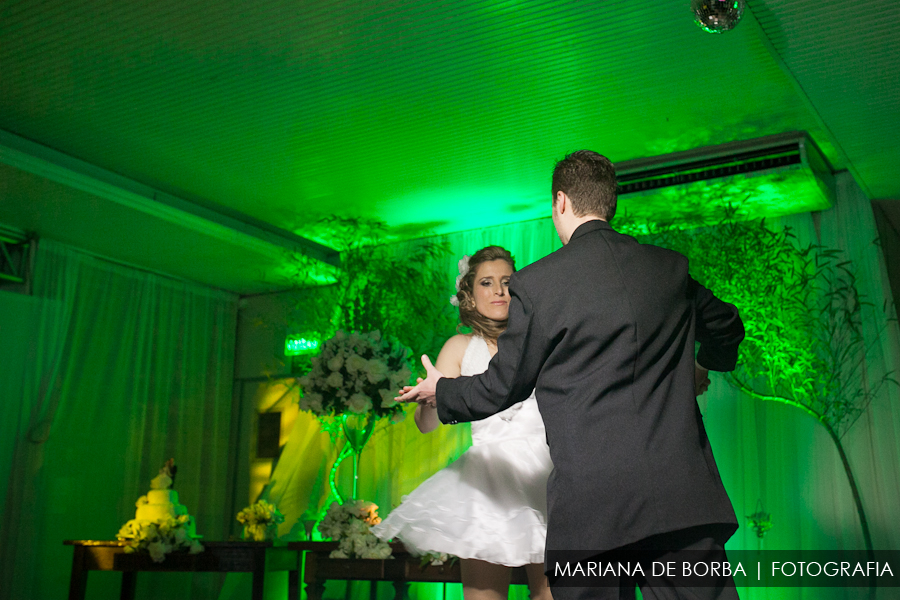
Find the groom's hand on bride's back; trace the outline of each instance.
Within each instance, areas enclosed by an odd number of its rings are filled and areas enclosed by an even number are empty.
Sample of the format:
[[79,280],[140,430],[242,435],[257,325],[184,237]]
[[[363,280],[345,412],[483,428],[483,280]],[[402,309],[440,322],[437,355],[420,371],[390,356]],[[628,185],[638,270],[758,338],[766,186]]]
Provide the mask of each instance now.
[[422,355],[422,363],[426,370],[426,379],[417,378],[417,386],[404,386],[401,390],[401,395],[394,399],[401,402],[414,402],[431,406],[436,406],[436,385],[438,380],[444,377],[443,374],[434,367],[427,355]]

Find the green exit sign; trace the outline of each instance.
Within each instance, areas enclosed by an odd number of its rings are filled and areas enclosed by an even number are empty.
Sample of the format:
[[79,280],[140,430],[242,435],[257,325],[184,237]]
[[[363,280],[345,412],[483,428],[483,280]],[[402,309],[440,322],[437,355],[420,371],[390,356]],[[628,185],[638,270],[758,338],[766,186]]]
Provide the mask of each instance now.
[[286,339],[285,346],[285,356],[299,356],[303,355],[314,354],[319,350],[321,343],[318,339],[302,336],[291,336]]

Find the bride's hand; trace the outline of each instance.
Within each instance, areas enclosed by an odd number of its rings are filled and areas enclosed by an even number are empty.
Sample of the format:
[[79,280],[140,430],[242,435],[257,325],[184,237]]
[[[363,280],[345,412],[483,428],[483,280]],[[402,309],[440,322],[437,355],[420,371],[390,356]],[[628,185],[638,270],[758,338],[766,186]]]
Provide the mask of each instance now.
[[434,367],[427,355],[422,355],[422,363],[426,370],[426,379],[417,378],[418,385],[414,386],[404,386],[401,395],[394,399],[400,402],[417,402],[423,405],[436,407],[436,385],[438,380],[443,378],[443,374]]
[[[401,395],[405,394],[412,390],[416,386],[412,386],[406,385],[408,386],[403,386],[399,392],[400,396]],[[420,384],[423,380],[421,377],[417,377],[417,384]]]

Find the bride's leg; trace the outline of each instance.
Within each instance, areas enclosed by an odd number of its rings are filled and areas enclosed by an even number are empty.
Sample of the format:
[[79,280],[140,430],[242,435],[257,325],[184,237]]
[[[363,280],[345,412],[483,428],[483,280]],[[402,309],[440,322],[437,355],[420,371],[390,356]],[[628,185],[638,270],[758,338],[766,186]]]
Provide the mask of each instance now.
[[463,588],[464,600],[507,600],[508,592],[511,571],[509,567],[483,561],[470,559],[461,559],[461,577]]
[[527,574],[531,600],[552,600],[551,592],[547,578],[544,571],[544,562],[526,565],[526,572]]

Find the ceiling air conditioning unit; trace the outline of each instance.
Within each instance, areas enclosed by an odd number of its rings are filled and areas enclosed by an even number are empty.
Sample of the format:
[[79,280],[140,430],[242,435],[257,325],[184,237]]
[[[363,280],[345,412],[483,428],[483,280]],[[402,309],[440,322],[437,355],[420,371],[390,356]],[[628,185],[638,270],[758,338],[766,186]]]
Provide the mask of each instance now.
[[617,216],[624,215],[636,226],[643,222],[678,228],[694,228],[721,222],[727,213],[732,219],[745,220],[823,210],[831,207],[834,201],[834,178],[829,165],[819,149],[805,132],[790,132],[756,139],[706,147],[654,157],[637,159],[616,163],[619,197]]

